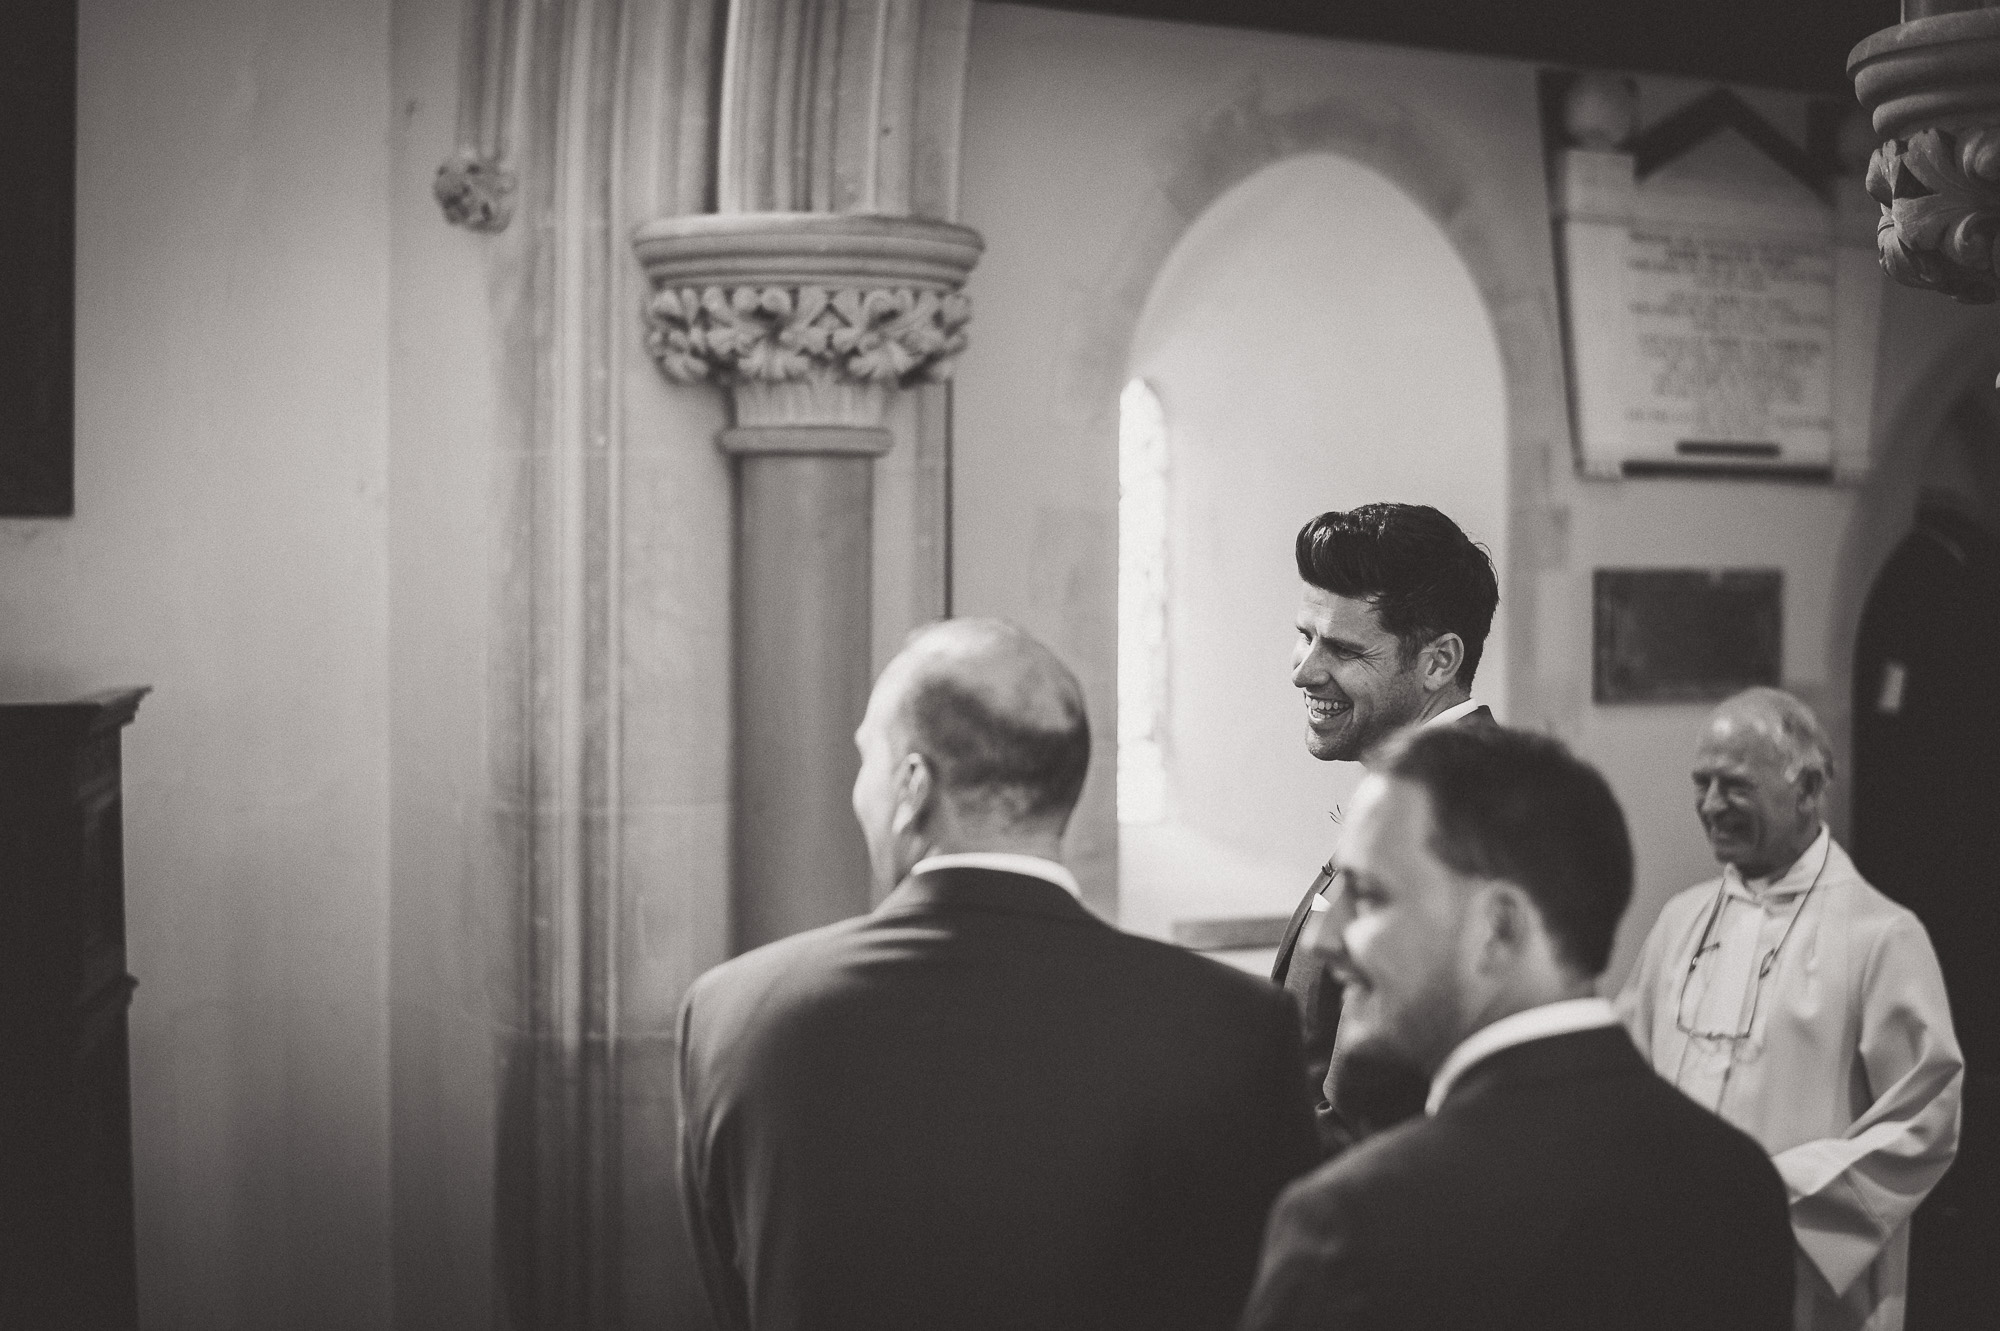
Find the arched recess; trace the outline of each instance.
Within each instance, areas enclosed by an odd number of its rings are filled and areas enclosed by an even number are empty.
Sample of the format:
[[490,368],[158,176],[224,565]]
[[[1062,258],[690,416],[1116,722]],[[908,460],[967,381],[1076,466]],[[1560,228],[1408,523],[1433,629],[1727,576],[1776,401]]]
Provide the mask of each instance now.
[[[1492,699],[1518,722],[1543,724],[1562,696],[1536,689],[1531,666],[1539,570],[1561,573],[1567,522],[1549,483],[1571,454],[1546,189],[1538,154],[1519,151],[1453,121],[1448,108],[1432,118],[1371,78],[1343,93],[1316,95],[1308,81],[1256,75],[1226,85],[1179,83],[1135,122],[1118,87],[1072,97],[1061,82],[1098,59],[1091,53],[1036,82],[1045,59],[994,60],[968,91],[966,220],[988,237],[988,255],[970,283],[979,329],[956,379],[953,458],[953,604],[962,612],[1013,617],[1046,638],[1080,674],[1096,728],[1092,772],[1064,848],[1095,910],[1117,914],[1115,763],[1118,407],[1139,318],[1165,262],[1194,221],[1233,187],[1278,161],[1324,153],[1373,169],[1413,203],[1426,231],[1445,235],[1484,304],[1501,350],[1509,527],[1553,537],[1510,543],[1499,578],[1514,631],[1488,651],[1507,666],[1509,697]],[[1372,220],[1341,238],[1361,252],[1385,253],[1405,238]],[[1434,392],[1454,391],[1456,366],[1434,365]],[[1287,552],[1272,567],[1279,583],[1293,581]]]
[[[1316,512],[1384,499],[1432,504],[1452,515],[1505,566],[1509,524],[1508,394],[1493,324],[1472,275],[1442,228],[1386,175],[1346,156],[1306,152],[1269,164],[1234,185],[1193,221],[1162,265],[1134,331],[1127,372],[1155,389],[1165,409],[1166,467],[1164,688],[1157,727],[1165,773],[1165,809],[1121,809],[1119,919],[1128,927],[1168,936],[1178,921],[1286,914],[1303,880],[1338,841],[1329,819],[1360,778],[1356,765],[1317,763],[1303,750],[1301,706],[1287,679],[1298,584],[1291,571],[1291,533]],[[1505,710],[1508,669],[1503,650],[1483,661],[1474,687]],[[1354,243],[1371,226],[1399,237],[1393,248]],[[1121,733],[1141,699],[1121,698]]]
[[[1329,96],[1296,106],[1274,107],[1253,87],[1180,133],[1164,147],[1160,192],[1130,223],[1116,250],[1120,256],[1086,306],[1093,316],[1070,324],[1073,340],[1060,360],[1072,377],[1066,400],[1089,398],[1115,409],[1123,360],[1163,267],[1192,226],[1231,190],[1270,166],[1302,155],[1325,154],[1368,168],[1393,184],[1450,243],[1486,306],[1500,350],[1506,394],[1505,435],[1510,509],[1548,503],[1547,476],[1570,465],[1573,452],[1559,314],[1548,298],[1553,272],[1542,180],[1519,182],[1519,192],[1496,190],[1490,166],[1466,160],[1467,140],[1412,107],[1384,97]],[[1535,550],[1522,542],[1497,572],[1515,634],[1488,647],[1508,658],[1511,696],[1496,700],[1523,724],[1543,710],[1534,692],[1527,632],[1535,622]],[[1340,238],[1359,252],[1386,256],[1407,240],[1386,217]],[[1437,391],[1454,390],[1455,366],[1433,365]]]

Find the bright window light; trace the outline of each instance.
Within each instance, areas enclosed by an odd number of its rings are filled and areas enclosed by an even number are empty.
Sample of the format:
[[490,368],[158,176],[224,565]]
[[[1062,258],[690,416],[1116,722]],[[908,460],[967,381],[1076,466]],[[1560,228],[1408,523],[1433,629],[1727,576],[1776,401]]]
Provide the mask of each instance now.
[[1118,818],[1123,823],[1154,823],[1164,819],[1166,788],[1163,748],[1166,706],[1166,556],[1167,441],[1163,410],[1155,391],[1141,379],[1133,379],[1121,393],[1119,448],[1118,716]]

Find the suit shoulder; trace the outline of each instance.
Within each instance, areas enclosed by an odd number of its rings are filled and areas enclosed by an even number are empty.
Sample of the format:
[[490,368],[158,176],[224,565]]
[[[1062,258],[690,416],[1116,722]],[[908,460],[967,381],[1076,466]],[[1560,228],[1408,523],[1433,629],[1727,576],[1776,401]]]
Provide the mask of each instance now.
[[1650,1073],[1631,1078],[1626,1096],[1632,1110],[1624,1117],[1633,1122],[1649,1122],[1659,1125],[1659,1130],[1648,1134],[1649,1150],[1659,1155],[1675,1172],[1691,1171],[1726,1189],[1763,1190],[1783,1197],[1783,1184],[1765,1149],[1752,1136],[1703,1107],[1662,1077]]
[[816,971],[862,933],[871,918],[865,914],[773,941],[709,968],[691,985],[683,1005],[689,1009],[725,1000],[766,994],[792,980]]
[[1155,972],[1182,992],[1197,994],[1212,1001],[1237,1004],[1250,1009],[1289,1011],[1292,999],[1266,979],[1168,942],[1114,930],[1113,950],[1119,961],[1136,969]]
[[1370,1207],[1379,1200],[1393,1204],[1409,1200],[1411,1180],[1430,1173],[1456,1174],[1455,1153],[1450,1147],[1451,1130],[1432,1117],[1419,1116],[1372,1135],[1293,1182],[1287,1191],[1300,1207]]
[[1670,1089],[1672,1095],[1694,1113],[1681,1115],[1687,1126],[1683,1139],[1688,1144],[1677,1161],[1670,1157],[1665,1163],[1683,1179],[1700,1182],[1699,1194],[1709,1199],[1734,1197],[1740,1207],[1748,1207],[1751,1216],[1759,1205],[1778,1222],[1789,1216],[1789,1196],[1786,1185],[1765,1149],[1747,1133],[1688,1100],[1678,1091]]

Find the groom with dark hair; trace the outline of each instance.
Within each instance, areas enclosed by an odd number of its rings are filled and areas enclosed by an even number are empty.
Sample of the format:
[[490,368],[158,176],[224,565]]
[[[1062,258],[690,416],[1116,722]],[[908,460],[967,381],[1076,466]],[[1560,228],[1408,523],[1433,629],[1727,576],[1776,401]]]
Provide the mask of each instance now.
[[[1320,760],[1371,763],[1392,735],[1413,726],[1446,725],[1491,729],[1495,718],[1470,692],[1499,598],[1492,560],[1448,516],[1429,506],[1379,503],[1320,514],[1299,531],[1294,550],[1303,585],[1291,679],[1305,699],[1308,750]],[[1337,869],[1331,860],[1317,875],[1288,922],[1271,977],[1301,1002],[1309,1075],[1325,1089],[1320,1111],[1321,1139],[1331,1151],[1420,1110],[1425,1079],[1400,1063],[1364,1053],[1350,1060],[1338,1044],[1342,992],[1316,956],[1299,948],[1300,935],[1334,904],[1326,894]]]

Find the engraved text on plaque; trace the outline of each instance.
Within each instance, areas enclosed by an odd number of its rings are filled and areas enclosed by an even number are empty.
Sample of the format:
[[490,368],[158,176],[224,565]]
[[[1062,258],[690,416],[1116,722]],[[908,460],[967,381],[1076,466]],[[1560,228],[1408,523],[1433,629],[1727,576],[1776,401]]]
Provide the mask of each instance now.
[[1637,224],[1630,231],[1625,277],[1630,342],[1626,413],[1626,433],[1633,444],[1686,455],[1703,453],[1706,445],[1770,445],[1770,454],[1828,453],[1833,440],[1832,356],[1835,316],[1834,246],[1821,240]]

